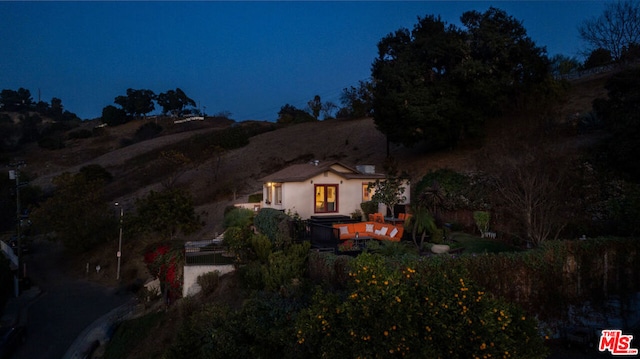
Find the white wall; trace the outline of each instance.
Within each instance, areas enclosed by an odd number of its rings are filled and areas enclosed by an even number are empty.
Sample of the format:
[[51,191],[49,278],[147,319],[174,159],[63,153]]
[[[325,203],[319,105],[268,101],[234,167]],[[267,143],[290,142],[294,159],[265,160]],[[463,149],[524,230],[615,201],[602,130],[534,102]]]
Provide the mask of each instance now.
[[183,293],[183,297],[194,295],[201,291],[201,287],[197,283],[197,278],[201,275],[212,272],[218,271],[220,276],[221,275],[234,271],[234,265],[190,265],[188,266],[184,266],[184,274]]
[[[282,204],[273,203],[267,204],[263,201],[260,206],[263,208],[270,208],[287,211],[298,214],[302,219],[307,219],[314,215],[323,215],[323,213],[314,213],[314,193],[315,185],[338,185],[338,212],[334,213],[326,213],[327,215],[334,214],[350,216],[357,209],[361,209],[360,205],[363,201],[362,187],[363,183],[375,182],[375,179],[352,179],[348,180],[332,172],[327,172],[301,182],[287,182],[282,184]],[[403,204],[410,203],[410,190],[408,182],[404,195],[407,199]],[[273,191],[273,186],[269,187],[265,185],[263,187],[263,193],[265,200],[267,197],[267,191]],[[273,193],[271,198],[275,198],[275,193]]]

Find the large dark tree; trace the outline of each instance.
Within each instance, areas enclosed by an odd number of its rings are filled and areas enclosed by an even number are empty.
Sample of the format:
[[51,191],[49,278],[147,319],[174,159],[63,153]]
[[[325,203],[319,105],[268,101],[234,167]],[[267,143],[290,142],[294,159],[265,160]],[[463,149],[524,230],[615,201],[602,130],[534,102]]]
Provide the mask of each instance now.
[[412,31],[401,29],[382,39],[378,45],[379,56],[373,64],[372,74],[375,82],[374,93],[374,117],[377,127],[386,134],[391,142],[400,142],[410,146],[425,139],[437,147],[441,147],[455,140],[460,126],[460,116],[456,112],[462,108],[459,103],[458,89],[450,79],[452,73],[464,56],[465,47],[463,35],[452,26],[448,25],[438,17],[428,16],[420,19]]
[[580,36],[589,46],[588,52],[598,49],[604,49],[609,51],[614,61],[620,61],[629,47],[638,46],[640,43],[640,2],[633,0],[627,0],[625,1],[609,2],[605,5],[605,9],[602,14],[598,17],[586,20],[578,27]]
[[33,99],[32,98],[29,90],[20,87],[17,91],[5,89],[0,92],[0,107],[5,111],[14,111],[18,112],[22,111],[26,111],[30,109],[33,103]]
[[340,99],[341,103],[343,106],[339,112],[338,117],[347,118],[354,118],[371,117],[373,113],[373,84],[369,81],[359,81],[358,86],[356,87],[352,86],[343,89]]
[[549,62],[546,56],[546,50],[537,46],[527,35],[526,30],[520,21],[508,15],[504,11],[491,7],[485,12],[470,11],[463,14],[461,20],[466,28],[467,42],[470,46],[470,59],[466,59],[461,65],[462,72],[458,73],[467,87],[463,97],[476,109],[484,109],[484,114],[493,115],[499,113],[508,103],[523,105],[522,100],[544,82],[549,74]]
[[599,99],[594,102],[594,109],[612,135],[606,146],[606,157],[609,164],[628,175],[636,181],[640,181],[640,161],[638,161],[638,148],[640,144],[640,69],[632,69],[615,74],[607,83],[605,87],[608,91],[608,99]]
[[159,106],[161,106],[163,114],[171,113],[174,116],[181,116],[185,107],[190,106],[195,107],[196,105],[195,101],[188,97],[180,88],[176,88],[176,90],[170,90],[165,93],[161,93],[158,95],[156,100]]
[[113,102],[120,105],[127,114],[137,117],[147,114],[155,109],[154,100],[157,98],[153,91],[144,89],[140,90],[136,90],[129,88],[126,96],[117,96]]
[[102,117],[101,115],[102,122],[110,126],[115,126],[123,124],[127,122],[128,118],[125,110],[116,107],[111,105],[107,105],[109,106],[104,107],[102,111]]
[[54,194],[44,202],[33,212],[32,219],[35,225],[45,233],[49,233],[54,239],[62,241],[66,249],[76,252],[85,251],[100,243],[116,237],[117,224],[108,203],[104,197],[104,183],[102,179],[90,176],[86,176],[87,172],[75,174],[65,173],[54,178],[53,182],[56,187]]
[[466,135],[481,136],[484,122],[488,117],[497,115],[509,104],[518,103],[550,74],[544,50],[535,46],[520,23],[502,10],[491,8],[484,13],[473,11],[464,13],[460,19],[467,29],[463,30],[447,24],[438,17],[432,16],[421,18],[412,31],[401,29],[383,38],[378,44],[378,55],[371,68],[374,81],[374,119],[379,130],[387,135],[389,141],[401,143],[410,146],[424,141],[430,149],[455,145],[460,138]]
[[199,217],[195,212],[192,195],[187,191],[177,188],[173,188],[158,192],[152,191],[145,197],[136,200],[136,213],[131,223],[135,230],[144,233],[155,233],[166,239],[173,239],[179,231],[187,235],[192,233],[199,229],[202,225]]

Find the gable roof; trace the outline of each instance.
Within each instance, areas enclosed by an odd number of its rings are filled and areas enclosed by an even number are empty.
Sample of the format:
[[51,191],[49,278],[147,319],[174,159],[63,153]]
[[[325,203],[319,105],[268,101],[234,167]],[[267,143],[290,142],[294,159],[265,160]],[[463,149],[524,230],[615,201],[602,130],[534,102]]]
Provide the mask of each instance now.
[[384,174],[372,173],[363,173],[354,168],[337,161],[332,162],[314,162],[292,165],[274,173],[259,179],[263,182],[302,182],[325,172],[329,171],[338,175],[346,179],[385,179]]

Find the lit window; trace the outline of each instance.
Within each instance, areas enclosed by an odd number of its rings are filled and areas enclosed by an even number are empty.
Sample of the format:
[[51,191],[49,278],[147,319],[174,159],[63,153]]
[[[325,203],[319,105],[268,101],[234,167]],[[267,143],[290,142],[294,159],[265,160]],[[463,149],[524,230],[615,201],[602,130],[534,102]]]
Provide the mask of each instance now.
[[367,183],[362,183],[362,201],[365,202],[370,201],[372,193],[369,190],[369,184]]
[[275,195],[275,204],[277,204],[281,205],[282,203],[282,184],[278,183],[274,185]]
[[315,185],[315,207],[314,209],[315,213],[329,213],[338,211],[338,185]]
[[272,185],[271,183],[267,183],[266,186],[266,198],[265,203],[267,204],[271,204],[272,202],[273,196],[272,189]]

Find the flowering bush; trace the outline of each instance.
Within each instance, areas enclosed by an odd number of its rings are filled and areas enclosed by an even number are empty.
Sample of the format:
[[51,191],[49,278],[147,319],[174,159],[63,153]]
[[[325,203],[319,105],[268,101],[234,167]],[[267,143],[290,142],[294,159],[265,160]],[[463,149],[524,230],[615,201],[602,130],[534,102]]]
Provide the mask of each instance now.
[[489,296],[463,273],[412,259],[388,264],[383,257],[364,252],[353,261],[349,274],[350,280],[346,291],[342,293],[328,293],[320,291],[314,296],[308,308],[300,313],[297,322],[297,347],[312,357],[381,357],[402,356],[418,358],[485,358],[490,357],[511,358],[544,358],[547,354],[541,337],[537,332],[536,321],[528,316],[520,308]]
[[167,292],[171,301],[181,296],[182,290],[182,280],[181,276],[178,272],[179,266],[179,261],[181,257],[181,253],[176,250],[172,250],[169,245],[161,245],[144,255],[144,260],[151,274],[157,277],[160,280],[162,292]]

